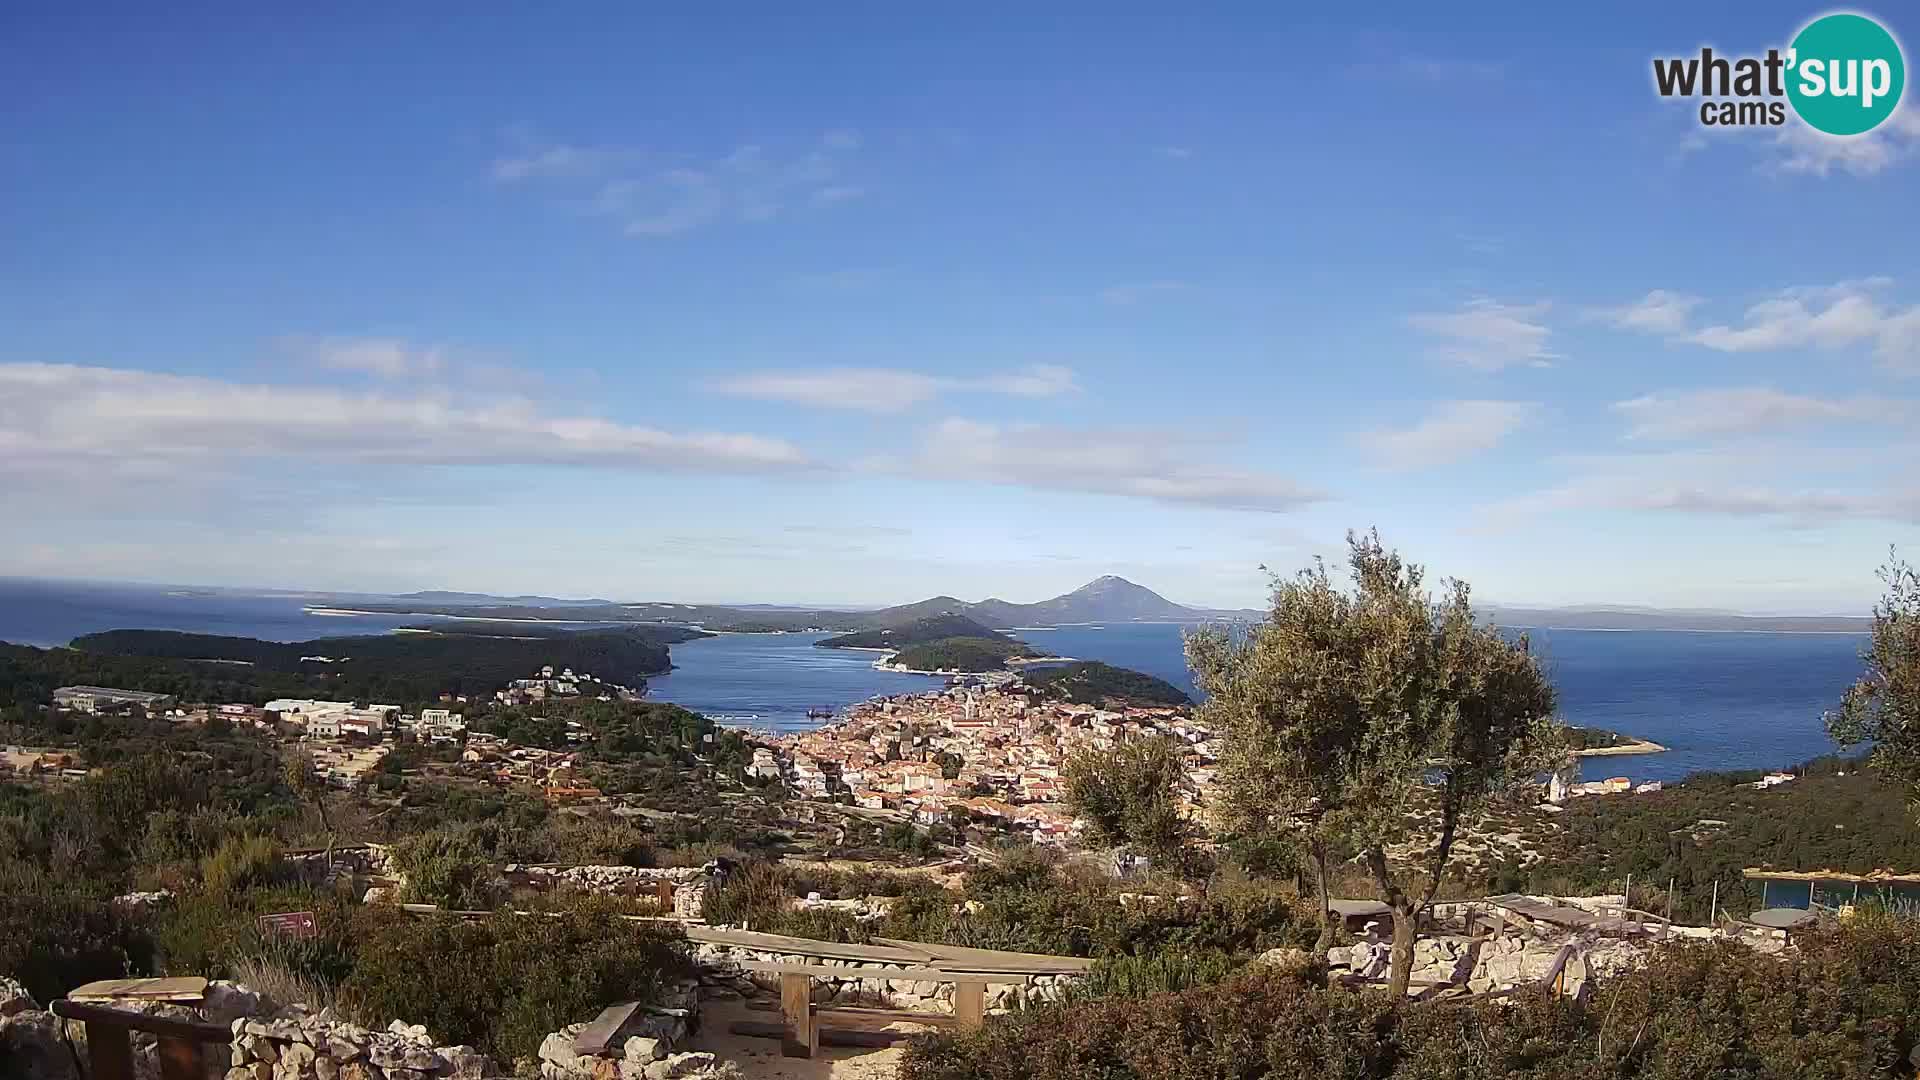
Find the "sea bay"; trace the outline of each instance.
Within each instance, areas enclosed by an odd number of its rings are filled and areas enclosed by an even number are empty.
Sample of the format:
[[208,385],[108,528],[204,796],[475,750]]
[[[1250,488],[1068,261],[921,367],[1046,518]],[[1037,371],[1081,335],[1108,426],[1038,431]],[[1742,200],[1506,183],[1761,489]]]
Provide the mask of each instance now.
[[[1529,632],[1558,690],[1562,717],[1571,723],[1607,728],[1668,746],[1664,754],[1584,759],[1583,776],[1672,781],[1701,769],[1781,768],[1836,749],[1823,732],[1822,715],[1858,675],[1865,635],[1719,632],[1566,630],[1546,628]],[[764,730],[794,730],[823,723],[808,711],[837,711],[872,696],[938,688],[944,679],[875,670],[873,653],[819,649],[819,634],[727,634],[672,646],[673,672],[649,681],[648,696]],[[82,634],[120,628],[168,629],[284,641],[381,632],[432,621],[418,616],[322,616],[305,610],[328,599],[322,594],[271,594],[100,584],[0,581],[0,640],[44,646],[60,645]],[[1018,630],[1014,633],[1044,652],[1111,663],[1156,675],[1193,694],[1177,624],[1142,623]]]

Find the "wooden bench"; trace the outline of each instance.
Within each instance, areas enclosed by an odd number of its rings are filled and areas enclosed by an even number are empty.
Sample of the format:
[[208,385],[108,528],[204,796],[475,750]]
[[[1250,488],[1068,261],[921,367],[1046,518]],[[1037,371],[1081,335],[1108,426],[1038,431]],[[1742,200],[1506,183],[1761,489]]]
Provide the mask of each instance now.
[[156,1035],[161,1080],[203,1080],[202,1046],[209,1044],[228,1045],[232,1036],[228,1026],[201,1022],[176,1020],[63,999],[52,1002],[49,1011],[66,1020],[81,1021],[85,1026],[91,1080],[135,1080],[129,1032],[137,1030]]
[[[950,1019],[940,1016],[931,1017],[970,1031],[985,1022],[985,989],[988,983],[1026,985],[1031,974],[957,971],[922,967],[898,968],[870,965],[831,966],[812,964],[788,964],[758,961],[737,961],[734,966],[749,973],[779,975],[782,1054],[787,1057],[812,1058],[821,1042],[820,1011],[812,1000],[812,980],[817,977],[925,981],[955,985],[954,1012]],[[771,1035],[765,1025],[745,1023],[730,1026],[734,1034]],[[901,1010],[862,1010],[869,1014],[884,1013],[925,1023],[926,1017]],[[842,1011],[854,1016],[853,1010],[826,1010],[826,1016]]]

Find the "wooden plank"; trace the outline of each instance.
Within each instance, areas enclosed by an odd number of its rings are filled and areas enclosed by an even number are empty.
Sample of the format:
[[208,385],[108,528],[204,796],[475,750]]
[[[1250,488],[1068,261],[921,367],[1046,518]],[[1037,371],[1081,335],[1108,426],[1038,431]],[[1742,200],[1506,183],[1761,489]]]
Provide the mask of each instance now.
[[1029,981],[1030,975],[1018,973],[956,971],[931,968],[895,968],[863,965],[833,966],[810,964],[792,964],[743,960],[728,962],[739,970],[752,973],[780,975],[798,974],[813,977],[883,979],[955,983],[962,981],[1023,985]]
[[976,980],[956,982],[954,1005],[955,1021],[962,1030],[974,1030],[983,1026],[985,1013],[985,982]]
[[116,1009],[103,1005],[75,1002],[63,999],[54,1001],[49,1007],[50,1011],[63,1018],[87,1023],[90,1027],[103,1025],[127,1029],[136,1029],[162,1036],[171,1036],[199,1043],[228,1043],[232,1039],[229,1026],[198,1021],[177,1020]]
[[[909,1033],[830,1028],[818,1028],[817,1033],[819,1045],[844,1047],[885,1048],[912,1037]],[[746,1021],[733,1021],[728,1026],[729,1033],[748,1037],[784,1039],[784,1025],[768,1022]]]
[[1036,974],[1071,974],[1091,970],[1095,963],[1093,959],[972,948],[906,941],[901,939],[875,938],[880,944],[903,949],[917,949],[927,953],[933,966],[952,970]]
[[811,978],[803,974],[789,973],[781,975],[782,1051],[783,1057],[800,1058],[812,1058],[817,1045],[811,998]]
[[912,948],[845,944],[741,930],[723,930],[702,926],[689,926],[686,931],[687,939],[700,943],[725,945],[759,951],[880,963],[928,964],[933,956],[923,948]]
[[175,1037],[163,1036],[156,1041],[161,1080],[205,1080],[199,1044]]
[[128,1028],[117,1025],[95,1021],[86,1023],[90,1080],[134,1080],[134,1074]]
[[574,1038],[573,1049],[575,1054],[585,1056],[595,1056],[616,1048],[624,1042],[618,1037],[641,1008],[640,1002],[626,1002],[607,1007]]
[[[814,1009],[816,1025],[835,1018],[887,1020],[936,1026],[952,1026],[955,1022],[954,1015],[947,1013],[933,1013],[900,1008],[888,1008],[868,1006],[835,1006]],[[780,1006],[772,1002],[748,1002],[746,1007],[751,1011],[780,1012]]]
[[190,1003],[203,1002],[208,980],[202,977],[172,977],[168,978],[135,978],[102,980],[86,984],[70,992],[67,996],[68,1000],[101,1002],[118,999]]

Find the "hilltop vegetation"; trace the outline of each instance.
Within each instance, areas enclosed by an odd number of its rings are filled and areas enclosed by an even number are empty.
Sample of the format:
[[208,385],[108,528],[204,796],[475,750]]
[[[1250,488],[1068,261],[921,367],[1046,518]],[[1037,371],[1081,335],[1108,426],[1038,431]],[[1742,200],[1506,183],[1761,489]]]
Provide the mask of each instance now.
[[1144,673],[1099,662],[1081,661],[1062,665],[1030,668],[1023,676],[1027,684],[1051,699],[1112,707],[1144,707],[1181,706],[1192,704],[1189,696],[1166,681]]
[[261,702],[280,696],[421,702],[445,693],[483,695],[549,664],[632,686],[669,667],[668,644],[700,635],[676,628],[636,628],[505,637],[480,635],[476,632],[399,634],[319,639],[293,643],[168,631],[118,630],[77,637],[69,650],[0,645],[0,701],[45,702],[58,685],[87,682],[173,694],[180,699]]
[[908,647],[895,654],[888,662],[891,666],[914,671],[945,671],[977,673],[1004,669],[1011,658],[1034,655],[1034,651],[1022,643],[1006,638],[990,639],[974,637],[954,637]]
[[1705,923],[1717,884],[1719,909],[1739,915],[1760,907],[1761,887],[1742,878],[1743,869],[1828,870],[1859,874],[1886,869],[1910,872],[1920,867],[1920,833],[1897,786],[1858,759],[1827,758],[1795,767],[1796,781],[1764,790],[1739,786],[1759,779],[1760,771],[1697,774],[1662,791],[1645,795],[1592,796],[1570,801],[1563,812],[1540,824],[1544,831],[1531,838],[1543,858],[1527,868],[1507,867],[1482,883],[1487,891],[1544,891],[1576,895],[1618,891],[1632,874],[1637,902],[1664,913],[1668,881],[1673,881],[1675,918]]
[[876,628],[823,639],[816,645],[829,648],[898,649],[961,638],[973,638],[998,642],[1012,642],[1011,638],[964,615],[938,614],[916,619],[898,626]]

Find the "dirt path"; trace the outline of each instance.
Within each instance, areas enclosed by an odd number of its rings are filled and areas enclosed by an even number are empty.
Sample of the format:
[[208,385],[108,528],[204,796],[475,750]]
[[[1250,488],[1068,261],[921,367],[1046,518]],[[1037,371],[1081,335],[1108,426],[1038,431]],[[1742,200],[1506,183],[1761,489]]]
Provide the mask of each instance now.
[[[746,1080],[892,1080],[904,1051],[902,1044],[886,1049],[822,1047],[814,1059],[783,1058],[778,1040],[730,1035],[728,1025],[736,1020],[777,1021],[778,1013],[749,1010],[743,1001],[710,1001],[702,1004],[701,1030],[690,1049],[710,1051],[723,1060],[737,1064]],[[906,1033],[930,1030],[924,1026],[866,1018],[846,1019],[835,1017],[833,1027],[896,1031]]]

